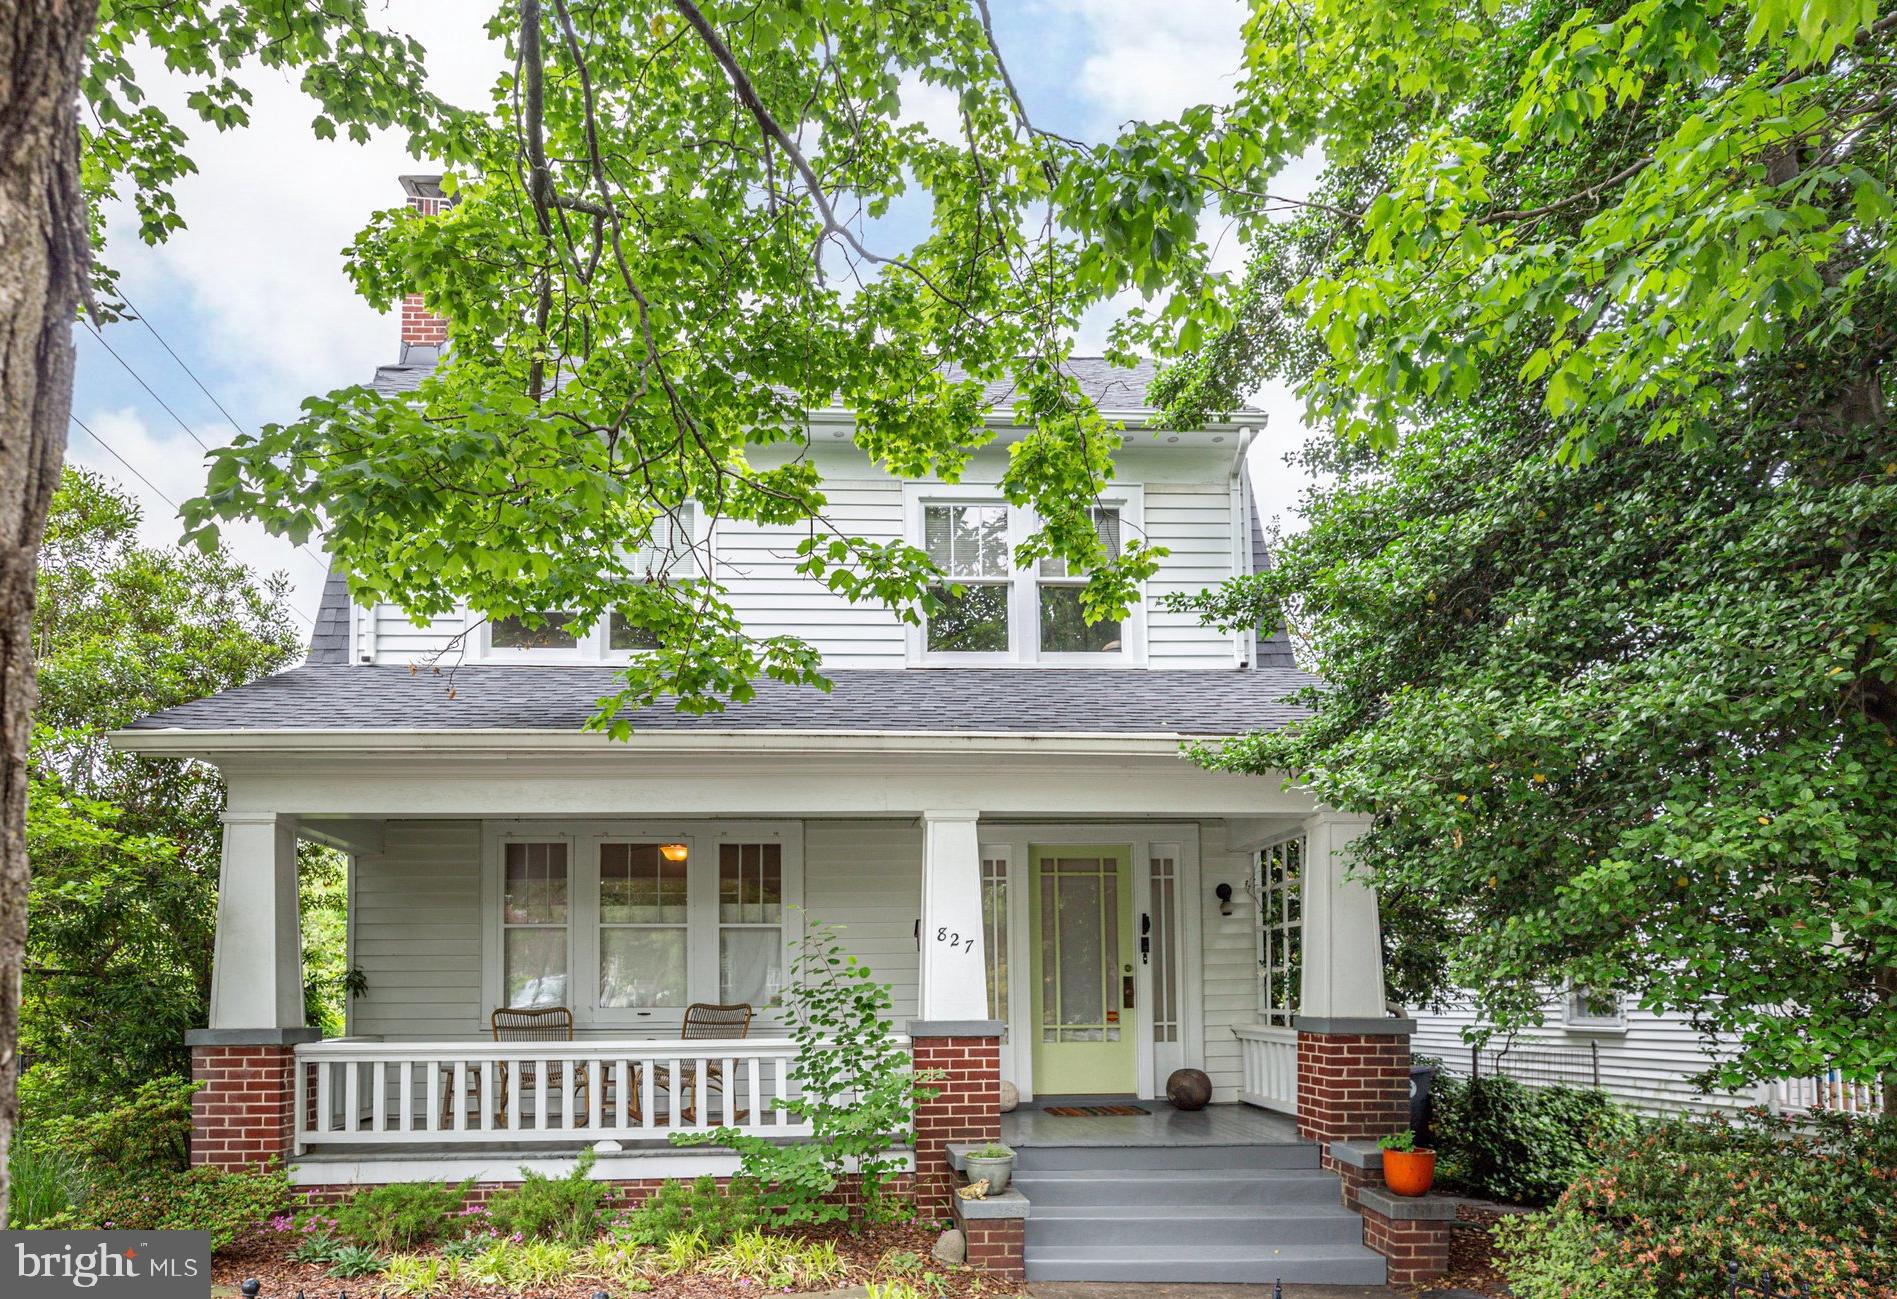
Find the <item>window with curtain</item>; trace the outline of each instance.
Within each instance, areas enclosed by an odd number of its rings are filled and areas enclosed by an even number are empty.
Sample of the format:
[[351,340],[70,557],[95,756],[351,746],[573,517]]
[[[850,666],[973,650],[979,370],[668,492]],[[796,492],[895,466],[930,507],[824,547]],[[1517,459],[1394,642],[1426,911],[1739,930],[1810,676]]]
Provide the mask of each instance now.
[[1006,857],[994,858],[984,856],[981,867],[982,911],[985,952],[988,1018],[999,1020],[1008,1020],[1009,993],[1008,940],[1008,863]]
[[508,1007],[566,1005],[568,994],[569,850],[565,841],[506,842],[503,857],[503,995]]
[[1300,1007],[1302,944],[1302,868],[1306,841],[1300,835],[1268,845],[1259,854],[1255,892],[1258,904],[1258,944],[1261,1020],[1272,1025],[1290,1026]]
[[599,1006],[610,1008],[666,1008],[686,1006],[689,905],[688,881],[689,859],[685,844],[608,842],[600,845],[599,932]]
[[718,935],[719,949],[719,1001],[726,1004],[747,1003],[760,1009],[780,1004],[785,974],[785,940],[783,930],[783,870],[780,844],[768,843],[724,843],[719,845]]

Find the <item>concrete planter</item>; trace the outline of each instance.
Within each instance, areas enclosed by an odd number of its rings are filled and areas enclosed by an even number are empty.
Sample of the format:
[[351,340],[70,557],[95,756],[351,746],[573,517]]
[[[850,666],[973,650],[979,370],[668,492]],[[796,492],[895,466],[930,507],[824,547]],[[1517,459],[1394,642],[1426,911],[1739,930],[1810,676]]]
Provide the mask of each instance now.
[[985,1177],[988,1181],[988,1195],[996,1195],[1008,1187],[1015,1159],[1015,1155],[1011,1152],[1005,1156],[993,1157],[971,1154],[965,1157],[966,1172],[970,1183]]

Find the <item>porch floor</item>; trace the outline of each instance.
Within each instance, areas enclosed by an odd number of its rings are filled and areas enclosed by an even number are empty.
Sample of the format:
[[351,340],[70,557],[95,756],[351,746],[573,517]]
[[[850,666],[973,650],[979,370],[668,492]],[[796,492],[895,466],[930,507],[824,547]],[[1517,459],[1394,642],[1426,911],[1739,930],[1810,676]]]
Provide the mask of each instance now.
[[1002,1142],[1014,1147],[1059,1146],[1155,1147],[1255,1145],[1264,1146],[1309,1144],[1298,1133],[1293,1118],[1239,1103],[1214,1104],[1195,1112],[1176,1111],[1164,1099],[1130,1102],[1115,1100],[1106,1103],[1139,1104],[1151,1112],[1144,1115],[1065,1116],[1046,1113],[1048,1105],[1091,1103],[1040,1098],[1001,1116]]

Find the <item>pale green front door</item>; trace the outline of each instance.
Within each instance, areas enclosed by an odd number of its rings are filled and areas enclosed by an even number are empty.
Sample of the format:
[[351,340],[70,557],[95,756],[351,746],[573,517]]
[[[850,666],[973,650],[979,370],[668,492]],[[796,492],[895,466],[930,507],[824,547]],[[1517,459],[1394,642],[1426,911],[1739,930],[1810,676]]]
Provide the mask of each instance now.
[[1131,1094],[1135,1089],[1137,1038],[1131,999],[1136,941],[1133,928],[1131,854],[1127,846],[1036,846],[1031,849],[1031,933],[1039,956],[1033,987],[1033,1073],[1035,1093],[1042,1095],[1088,1095]]

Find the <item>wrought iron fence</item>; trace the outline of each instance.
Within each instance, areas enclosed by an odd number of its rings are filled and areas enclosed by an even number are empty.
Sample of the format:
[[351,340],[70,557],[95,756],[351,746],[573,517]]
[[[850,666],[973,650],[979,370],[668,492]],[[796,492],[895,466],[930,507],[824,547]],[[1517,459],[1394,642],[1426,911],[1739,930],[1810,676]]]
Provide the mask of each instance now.
[[1470,1047],[1468,1058],[1468,1076],[1474,1078],[1503,1076],[1512,1078],[1526,1086],[1562,1086],[1599,1089],[1601,1085],[1601,1064],[1598,1043],[1591,1041],[1584,1044],[1558,1043],[1532,1039],[1511,1038]]

